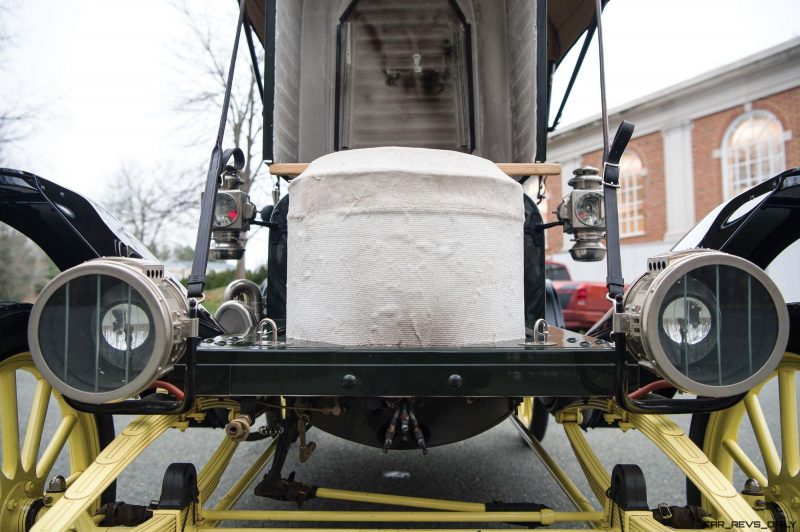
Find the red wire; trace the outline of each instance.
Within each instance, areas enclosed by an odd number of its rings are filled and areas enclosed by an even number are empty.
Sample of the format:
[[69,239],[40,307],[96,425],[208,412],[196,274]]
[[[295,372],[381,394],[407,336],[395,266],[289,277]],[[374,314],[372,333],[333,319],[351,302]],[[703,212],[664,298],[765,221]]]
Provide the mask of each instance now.
[[184,400],[184,393],[181,389],[174,385],[170,383],[160,380],[156,380],[151,384],[151,388],[157,387],[165,389],[179,400]]
[[644,386],[629,394],[629,399],[634,400],[639,398],[655,390],[666,388],[670,388],[675,387],[664,379],[655,381]]

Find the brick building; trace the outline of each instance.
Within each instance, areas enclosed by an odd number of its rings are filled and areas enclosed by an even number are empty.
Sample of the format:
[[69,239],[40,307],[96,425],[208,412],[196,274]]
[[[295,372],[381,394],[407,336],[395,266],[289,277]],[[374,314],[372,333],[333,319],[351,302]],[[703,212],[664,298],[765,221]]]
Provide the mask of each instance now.
[[[623,270],[626,280],[631,281],[643,272],[647,257],[670,248],[692,226],[722,201],[787,168],[800,166],[800,37],[630,103],[610,112],[611,136],[622,118],[636,124],[635,134],[621,162],[622,186],[619,193]],[[567,183],[576,167],[587,165],[601,167],[602,135],[598,116],[562,129],[551,136],[547,160],[562,163],[563,175],[547,180],[547,199],[542,208],[546,221],[554,218],[551,212],[568,189]],[[569,257],[570,242],[557,230],[549,230],[547,248],[549,259],[567,263],[576,279],[604,280],[606,263],[575,263]],[[793,270],[800,264],[800,254],[795,250]],[[795,300],[800,300],[800,294],[793,294]]]

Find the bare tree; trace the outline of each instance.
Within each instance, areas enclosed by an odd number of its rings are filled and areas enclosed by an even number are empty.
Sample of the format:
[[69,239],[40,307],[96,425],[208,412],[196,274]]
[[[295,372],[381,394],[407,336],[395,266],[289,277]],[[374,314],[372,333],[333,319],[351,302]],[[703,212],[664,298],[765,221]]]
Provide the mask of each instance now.
[[[8,147],[14,142],[24,138],[24,123],[32,118],[31,108],[16,101],[12,103],[7,98],[0,107],[0,165],[5,160]],[[4,22],[8,21],[15,4],[14,2],[0,0],[0,75],[4,76],[11,75],[7,71],[3,60],[5,52],[13,45],[13,38]]]
[[[165,240],[164,233],[167,228],[178,226],[180,222],[195,212],[199,196],[195,183],[185,174],[172,178],[155,181],[139,168],[131,165],[124,165],[111,180],[105,196],[104,206],[124,224],[128,230],[149,248],[156,255],[165,253],[176,243]],[[175,175],[171,172],[157,172],[162,176]]]
[[[194,79],[195,92],[186,93],[178,105],[179,111],[193,115],[221,110],[227,79],[230,54],[230,43],[219,42],[211,27],[209,17],[189,9],[189,4],[184,1],[176,6],[183,16],[190,36],[189,42],[176,55],[182,64],[193,70],[188,79]],[[238,53],[236,74],[227,117],[228,127],[226,147],[233,145],[243,150],[246,162],[241,174],[243,192],[250,193],[256,176],[256,170],[261,159],[260,136],[262,129],[261,104],[257,88],[256,75],[250,63],[249,55],[242,48]],[[245,277],[245,262],[242,258],[237,264],[237,278]]]
[[[208,162],[204,160],[194,169],[179,179],[154,182],[150,175],[172,175],[162,170],[150,169],[146,172],[134,166],[123,166],[110,182],[103,202],[109,210],[130,228],[131,232],[155,252],[175,249],[176,242],[168,242],[164,237],[168,225],[175,222],[177,214],[197,215],[198,199]],[[189,91],[183,91],[175,107],[194,124],[206,117],[213,125],[213,118],[219,116],[226,86],[230,44],[220,41],[218,33],[211,30],[212,15],[200,13],[194,3],[190,9],[186,2],[175,5],[185,20],[188,38],[186,43],[175,52],[175,57],[185,74]],[[247,162],[241,174],[243,190],[249,193],[254,182],[255,170],[260,160],[259,137],[261,130],[261,112],[255,75],[249,65],[249,54],[240,50],[234,86],[230,101],[225,148],[233,145],[243,150]],[[193,147],[210,145],[215,129],[202,138],[185,138]],[[237,277],[245,277],[244,259],[237,262]],[[186,127],[180,133],[184,136],[196,131],[197,127]]]
[[45,283],[57,274],[57,268],[43,252],[24,235],[0,222],[0,301],[32,300],[43,287]]

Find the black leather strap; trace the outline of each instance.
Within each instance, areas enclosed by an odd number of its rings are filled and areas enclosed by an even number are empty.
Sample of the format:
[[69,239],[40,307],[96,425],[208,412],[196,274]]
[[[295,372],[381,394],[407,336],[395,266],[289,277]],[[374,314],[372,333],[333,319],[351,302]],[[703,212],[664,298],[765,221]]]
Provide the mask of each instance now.
[[619,234],[619,222],[617,198],[617,190],[619,186],[619,163],[626,147],[632,136],[634,129],[634,124],[624,121],[620,124],[603,165],[604,198],[606,214],[607,278],[608,295],[612,300],[616,300],[624,293],[624,279],[622,275]]
[[623,121],[616,132],[615,137],[609,149],[609,153],[607,158],[604,162],[603,175],[605,184],[613,187],[617,187],[619,183],[619,163],[626,147],[632,136],[634,129],[634,125],[628,121]]

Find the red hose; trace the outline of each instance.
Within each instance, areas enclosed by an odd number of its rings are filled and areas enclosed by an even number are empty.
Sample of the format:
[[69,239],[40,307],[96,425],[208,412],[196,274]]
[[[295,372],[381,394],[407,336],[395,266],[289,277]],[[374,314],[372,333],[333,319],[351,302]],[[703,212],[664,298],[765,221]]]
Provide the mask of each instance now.
[[655,390],[666,388],[670,388],[675,387],[664,379],[655,381],[644,386],[629,394],[629,400],[635,400],[641,397],[650,393]]
[[181,389],[174,385],[170,383],[161,380],[157,380],[152,383],[150,387],[153,388],[157,387],[165,389],[171,394],[179,400],[184,400],[184,393]]

